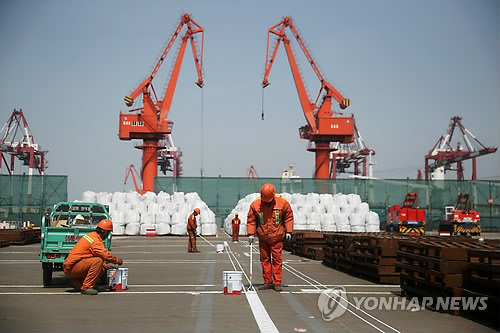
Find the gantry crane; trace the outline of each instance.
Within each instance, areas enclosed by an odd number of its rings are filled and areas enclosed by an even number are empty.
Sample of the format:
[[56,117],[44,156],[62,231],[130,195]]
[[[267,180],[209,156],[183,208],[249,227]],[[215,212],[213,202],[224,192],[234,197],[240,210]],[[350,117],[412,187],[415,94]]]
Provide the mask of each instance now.
[[[177,27],[160,57],[149,76],[129,95],[124,98],[126,105],[130,107],[134,105],[134,100],[142,94],[143,106],[137,109],[130,110],[131,113],[120,113],[119,138],[122,140],[143,139],[143,145],[135,147],[143,151],[142,160],[141,176],[143,183],[143,192],[153,191],[154,178],[157,174],[159,152],[167,147],[159,145],[159,140],[164,140],[172,131],[173,122],[167,119],[172,102],[183,58],[188,41],[191,43],[198,79],[196,85],[203,88],[203,49],[204,29],[192,19],[189,14],[183,14]],[[153,79],[185,25],[187,27],[174,62],[163,98],[159,100],[153,86]],[[201,34],[201,51],[195,41],[196,34]]]
[[[7,122],[0,131],[0,168],[3,161],[10,175],[14,174],[14,165],[15,157],[22,161],[24,165],[29,167],[28,171],[28,175],[33,175],[33,171],[34,169],[38,170],[39,174],[43,176],[47,165],[45,158],[47,151],[40,150],[40,146],[36,144],[23,112],[21,108],[18,112],[15,108]],[[9,166],[5,157],[4,154],[9,154],[11,157]]]
[[[498,148],[490,148],[481,143],[472,133],[463,126],[461,117],[456,116],[452,117],[449,129],[445,137],[441,136],[437,142],[425,157],[425,179],[428,180],[430,175],[432,179],[444,179],[445,170],[457,171],[457,180],[464,180],[464,170],[462,162],[472,158],[472,180],[476,180],[477,175],[476,170],[476,158],[480,156],[496,152]],[[460,130],[465,147],[458,141],[456,151],[452,146],[452,142],[454,131],[457,126]],[[452,164],[456,164],[456,169],[452,169]],[[430,159],[435,161],[429,164]],[[474,140],[472,142],[468,136]]]
[[[350,100],[342,96],[323,76],[298,32],[291,17],[284,17],[281,22],[271,27],[268,31],[265,71],[262,87],[266,87],[270,84],[268,78],[280,44],[282,41],[288,58],[300,101],[308,125],[299,128],[300,137],[310,141],[307,151],[315,152],[315,178],[325,179],[329,178],[329,154],[335,149],[330,144],[331,142],[350,143],[354,141],[354,116],[332,111],[332,98],[338,102],[341,109],[347,108],[350,104]],[[285,32],[286,28],[290,29],[319,80],[321,85],[316,101],[311,102],[306,89],[288,38]],[[271,56],[270,41],[271,35],[278,36]]]
[[[344,173],[353,165],[355,170],[353,172],[354,176],[359,176],[373,178],[373,171],[372,167],[374,163],[371,158],[376,154],[374,150],[367,147],[358,129],[356,124],[354,124],[355,140],[351,143],[342,143],[336,142],[334,146],[335,150],[330,155],[330,178],[335,179],[337,172]],[[362,171],[359,170],[360,165],[362,165]]]

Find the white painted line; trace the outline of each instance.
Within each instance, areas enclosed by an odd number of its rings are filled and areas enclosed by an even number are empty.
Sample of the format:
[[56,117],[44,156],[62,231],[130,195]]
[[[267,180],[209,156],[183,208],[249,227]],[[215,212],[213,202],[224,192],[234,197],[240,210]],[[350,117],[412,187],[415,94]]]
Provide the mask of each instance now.
[[[283,266],[286,270],[312,285],[314,284],[309,281],[313,281],[315,284],[320,285],[327,289],[326,287],[317,281],[298,270],[289,265],[285,264]],[[348,305],[350,305],[363,314],[394,331],[398,333],[402,333],[396,329],[388,324],[382,321],[363,310],[355,307],[355,305],[350,302],[346,299],[342,298],[346,301]],[[385,333],[385,332],[375,325],[369,321],[363,318],[359,315],[347,307],[346,307],[341,304],[334,298],[327,296],[338,304],[342,306],[348,311],[375,329],[380,332]],[[294,272],[300,273],[303,277],[302,277]],[[305,276],[308,280],[304,279]]]
[[[137,291],[139,292],[133,291],[121,291],[117,292],[102,292],[98,294],[103,295],[107,295],[140,294],[188,294],[192,295],[205,294],[222,294],[224,291]],[[0,295],[80,295],[80,292],[0,292]]]
[[[140,288],[155,287],[213,287],[217,285],[211,284],[195,284],[189,285],[191,284],[175,284],[153,285],[129,285],[131,284],[127,285],[131,288],[136,288],[136,287]],[[43,285],[0,285],[0,288],[43,288]]]
[[365,287],[372,288],[370,287],[377,288],[393,288],[399,290],[401,286],[397,285],[339,285],[327,284],[325,285],[321,284],[317,285],[311,284],[289,284],[285,286],[292,287],[308,287],[312,286],[317,287]]
[[255,291],[249,291],[245,293],[246,297],[258,326],[261,333],[275,333],[273,332],[279,333],[279,332],[274,323],[271,319],[260,299]]
[[[356,292],[350,291],[345,292],[350,295],[353,294],[365,294],[384,295],[390,295],[393,293],[389,292],[380,292],[362,291]],[[323,290],[325,289],[301,289],[301,292],[290,292],[293,293],[299,293],[316,294],[320,294],[325,291]]]

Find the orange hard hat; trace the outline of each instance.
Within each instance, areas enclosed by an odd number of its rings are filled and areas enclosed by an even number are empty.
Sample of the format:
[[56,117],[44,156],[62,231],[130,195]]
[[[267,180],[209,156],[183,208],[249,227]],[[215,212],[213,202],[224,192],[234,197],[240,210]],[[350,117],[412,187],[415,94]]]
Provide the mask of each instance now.
[[267,183],[269,184],[264,184],[261,189],[261,200],[265,202],[270,202],[274,199],[275,195],[275,189],[274,185]]
[[194,211],[195,212],[199,215],[200,215],[200,211],[201,212],[199,208],[195,208]]
[[108,219],[102,219],[97,225],[97,227],[107,231],[113,231],[113,226],[112,221],[111,221]]

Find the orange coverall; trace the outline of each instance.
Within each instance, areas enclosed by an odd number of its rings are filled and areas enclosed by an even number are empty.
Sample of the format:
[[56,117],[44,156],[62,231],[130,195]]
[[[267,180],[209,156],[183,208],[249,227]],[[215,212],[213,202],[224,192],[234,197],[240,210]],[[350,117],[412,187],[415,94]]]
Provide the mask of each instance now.
[[196,217],[193,212],[188,218],[187,229],[188,234],[189,238],[188,243],[188,252],[198,252],[198,250],[196,244],[196,234],[197,226]]
[[268,203],[262,202],[260,198],[256,199],[250,206],[248,214],[247,228],[249,236],[255,236],[256,233],[259,240],[260,260],[262,268],[264,284],[281,284],[282,278],[282,255],[283,241],[285,234],[293,232],[293,222],[294,224],[293,212],[290,205],[287,200],[280,195],[275,195],[274,201]]
[[72,279],[74,285],[81,288],[81,290],[85,290],[93,288],[101,275],[104,274],[105,270],[108,266],[105,262],[117,263],[119,260],[104,247],[104,242],[101,238],[98,233],[94,231],[83,236],[75,245],[69,254],[63,265],[65,275]]
[[236,217],[232,219],[232,241],[238,241],[239,239],[239,232],[241,221],[239,218]]

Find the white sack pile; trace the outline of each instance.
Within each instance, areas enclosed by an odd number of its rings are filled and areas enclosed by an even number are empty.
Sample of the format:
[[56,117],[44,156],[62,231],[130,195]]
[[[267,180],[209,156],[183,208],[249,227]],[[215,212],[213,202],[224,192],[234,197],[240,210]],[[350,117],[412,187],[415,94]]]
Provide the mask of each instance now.
[[156,228],[156,235],[187,235],[187,218],[193,212],[194,208],[200,208],[201,213],[197,218],[198,227],[197,232],[202,235],[216,235],[217,229],[215,215],[201,199],[198,194],[194,192],[185,194],[182,192],[176,192],[171,195],[164,192],[157,193],[151,192],[141,195],[136,192],[117,192],[113,193],[85,191],[82,196],[82,202],[95,202],[109,205],[110,214],[113,222],[113,235],[145,235],[148,228]]
[[[380,232],[380,222],[378,214],[369,210],[369,203],[362,202],[360,196],[356,194],[319,194],[315,193],[303,194],[296,194],[282,193],[282,195],[291,205],[294,215],[294,230],[309,230],[343,232]],[[258,193],[252,193],[241,199],[236,206],[224,221],[224,229],[230,235],[232,235],[232,228],[231,221],[237,211],[241,220],[240,235],[247,235],[247,216],[250,204],[261,195]]]

